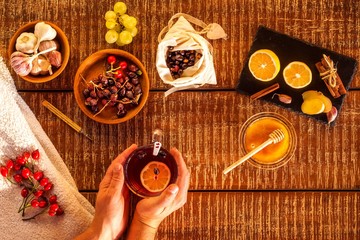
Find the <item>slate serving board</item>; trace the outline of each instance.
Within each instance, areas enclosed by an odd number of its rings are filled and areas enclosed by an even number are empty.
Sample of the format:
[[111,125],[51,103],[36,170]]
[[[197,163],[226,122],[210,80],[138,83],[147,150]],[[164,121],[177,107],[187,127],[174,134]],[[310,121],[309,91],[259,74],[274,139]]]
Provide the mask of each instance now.
[[[337,67],[337,71],[347,91],[357,69],[357,60],[335,52],[292,37],[275,31],[260,25],[256,34],[240,76],[236,89],[240,93],[251,95],[278,82],[281,88],[259,99],[267,101],[283,107],[297,112],[305,116],[313,118],[327,124],[327,119],[325,113],[314,115],[306,115],[301,112],[301,105],[303,102],[302,93],[308,90],[315,90],[320,91],[332,101],[333,106],[335,106],[340,114],[345,95],[335,99],[331,95],[324,82],[320,77],[319,73],[315,65],[321,59],[323,54],[329,55]],[[248,62],[251,55],[259,49],[269,49],[276,53],[280,61],[280,71],[276,78],[268,82],[263,82],[254,78],[248,68]],[[292,88],[285,83],[282,73],[284,68],[292,61],[300,61],[306,63],[312,71],[312,82],[307,86],[301,89],[296,89]],[[272,98],[274,93],[279,93],[286,94],[292,97],[292,104],[286,104],[279,101],[277,97]],[[335,124],[335,120],[331,125]]]

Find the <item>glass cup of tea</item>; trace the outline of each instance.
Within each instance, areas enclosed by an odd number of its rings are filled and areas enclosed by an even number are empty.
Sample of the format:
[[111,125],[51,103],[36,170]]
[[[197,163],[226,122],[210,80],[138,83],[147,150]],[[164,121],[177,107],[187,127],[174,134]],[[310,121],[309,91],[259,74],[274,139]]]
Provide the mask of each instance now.
[[153,134],[153,143],[148,145],[138,147],[134,152],[132,152],[126,161],[124,166],[125,182],[129,189],[135,194],[143,198],[158,196],[167,186],[176,182],[178,175],[178,169],[176,161],[169,151],[161,146],[161,141],[162,131],[157,129]]
[[247,161],[257,167],[264,169],[275,169],[284,165],[293,157],[297,143],[297,139],[295,130],[293,126],[286,118],[279,114],[271,112],[263,112],[254,115],[247,120],[243,125],[240,131],[239,138],[240,136],[240,146],[242,154],[246,154],[264,142],[269,138],[269,134],[278,129],[282,130],[285,136],[283,140],[277,143],[269,145],[253,156]]

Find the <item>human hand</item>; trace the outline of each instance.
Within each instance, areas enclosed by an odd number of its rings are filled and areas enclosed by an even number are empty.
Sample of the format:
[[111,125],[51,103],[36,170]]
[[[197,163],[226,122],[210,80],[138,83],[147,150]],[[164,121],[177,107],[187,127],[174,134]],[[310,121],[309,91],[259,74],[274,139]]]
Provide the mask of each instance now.
[[128,221],[129,203],[129,190],[124,184],[124,176],[123,165],[128,157],[137,147],[137,145],[133,144],[113,160],[100,184],[95,207],[95,215],[93,221],[88,230],[84,232],[83,236],[76,239],[115,239],[121,236],[125,230]]
[[177,180],[175,184],[171,184],[164,190],[160,196],[148,198],[142,200],[138,202],[135,213],[134,220],[137,220],[151,228],[157,229],[161,222],[169,215],[180,208],[186,203],[187,199],[187,194],[189,185],[189,181],[190,175],[182,156],[180,152],[176,148],[172,148],[170,151],[174,158],[177,163],[179,172]]

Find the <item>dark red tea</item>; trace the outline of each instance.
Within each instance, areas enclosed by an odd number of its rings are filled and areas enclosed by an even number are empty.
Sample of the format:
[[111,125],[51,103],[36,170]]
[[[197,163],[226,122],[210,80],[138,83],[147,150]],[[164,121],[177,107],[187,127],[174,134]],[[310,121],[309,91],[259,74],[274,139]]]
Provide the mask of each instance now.
[[126,162],[124,167],[125,177],[125,181],[130,190],[135,194],[143,198],[148,197],[152,197],[160,195],[162,191],[149,191],[143,184],[140,176],[142,173],[143,169],[146,170],[151,162],[160,166],[165,166],[161,168],[154,168],[154,178],[157,178],[157,174],[165,168],[170,172],[170,179],[168,182],[167,186],[173,183],[175,183],[178,175],[178,170],[176,162],[172,155],[165,149],[161,147],[157,156],[153,156],[153,151],[154,145],[148,145],[137,148],[129,157]]

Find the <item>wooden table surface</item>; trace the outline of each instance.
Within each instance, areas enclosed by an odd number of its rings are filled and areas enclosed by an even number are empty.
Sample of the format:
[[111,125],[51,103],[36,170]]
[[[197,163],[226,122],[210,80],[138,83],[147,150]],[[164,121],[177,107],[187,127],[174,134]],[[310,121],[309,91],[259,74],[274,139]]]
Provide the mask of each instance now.
[[[31,108],[62,157],[74,177],[80,191],[93,203],[101,180],[112,159],[134,142],[140,145],[150,143],[152,129],[161,128],[165,133],[163,144],[167,147],[176,146],[183,154],[191,173],[190,187],[187,204],[164,221],[159,230],[158,239],[360,239],[360,74],[356,73],[334,128],[261,100],[250,101],[248,96],[237,93],[235,88],[258,26],[262,25],[351,57],[360,60],[360,2],[356,0],[328,1],[296,0],[238,0],[214,0],[180,1],[138,0],[126,1],[129,13],[139,19],[139,33],[131,44],[121,48],[137,56],[146,67],[151,83],[150,94],[146,105],[136,117],[125,123],[116,125],[104,125],[93,121],[84,115],[76,103],[73,92],[74,75],[81,62],[89,55],[101,49],[117,47],[105,42],[104,37],[106,30],[103,15],[116,1],[102,0],[93,1],[75,0],[48,1],[44,0],[10,1],[0,0],[1,54],[9,66],[6,50],[12,35],[18,28],[27,22],[40,19],[53,22],[63,29],[71,45],[71,57],[65,71],[53,81],[41,84],[28,83],[21,79],[12,71],[18,91]],[[164,99],[164,92],[171,87],[162,83],[155,66],[158,34],[173,14],[178,12],[187,13],[209,23],[215,22],[221,25],[229,36],[228,40],[211,40],[214,50],[214,61],[218,85],[175,93]],[[241,157],[238,135],[241,126],[251,115],[265,111],[277,112],[289,119],[296,129],[298,145],[293,159],[286,165],[276,170],[260,170],[247,163],[225,176],[221,173],[223,169]],[[94,137],[94,142],[89,141],[69,127],[40,104],[43,99],[48,100],[82,126]]]

